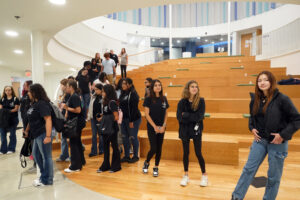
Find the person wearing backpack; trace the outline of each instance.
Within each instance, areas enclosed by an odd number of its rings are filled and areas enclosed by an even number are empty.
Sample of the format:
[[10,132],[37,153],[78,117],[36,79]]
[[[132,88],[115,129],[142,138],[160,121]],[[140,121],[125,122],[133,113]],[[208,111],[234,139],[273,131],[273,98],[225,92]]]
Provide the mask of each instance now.
[[30,86],[28,94],[31,101],[32,101],[32,105],[29,109],[27,113],[28,119],[28,124],[24,132],[24,137],[28,137],[29,130],[31,136],[34,140],[33,147],[33,155],[34,159],[38,166],[40,170],[41,175],[38,179],[34,180],[33,184],[35,187],[53,184],[53,171],[52,148],[52,119],[51,115],[52,109],[50,105],[50,101],[42,85],[38,84],[34,84]]
[[[6,86],[3,91],[2,97],[0,101],[0,109],[5,109],[9,110],[8,115],[8,122],[7,127],[4,127],[0,128],[1,138],[1,143],[0,154],[10,154],[15,153],[17,140],[16,137],[16,129],[19,122],[18,117],[18,111],[20,103],[18,98],[17,98],[13,89],[11,86]],[[7,132],[10,132],[10,140],[8,146],[7,143]]]
[[[112,116],[113,120],[112,124],[110,128],[114,131],[110,134],[103,135],[104,149],[104,159],[102,164],[97,171],[97,173],[101,173],[109,170],[109,172],[113,173],[118,171],[121,170],[120,154],[118,146],[117,136],[118,130],[118,126],[117,122],[119,118],[118,111],[117,99],[115,90],[113,86],[111,85],[105,85],[103,88],[102,94],[103,100],[103,116],[99,118],[98,116],[97,119],[100,123],[105,117],[109,117]],[[110,144],[111,144],[113,151],[111,165],[110,162]]]
[[81,100],[78,94],[77,95],[78,91],[77,82],[73,80],[69,80],[67,84],[67,87],[66,92],[71,95],[67,103],[62,105],[63,107],[66,111],[66,118],[67,120],[71,120],[74,118],[78,118],[78,121],[76,129],[76,136],[71,138],[70,139],[71,161],[71,163],[69,167],[64,170],[67,173],[77,172],[81,170],[82,168],[86,163],[83,151],[82,143],[81,139],[82,129],[84,128],[85,124],[85,118],[81,104]]

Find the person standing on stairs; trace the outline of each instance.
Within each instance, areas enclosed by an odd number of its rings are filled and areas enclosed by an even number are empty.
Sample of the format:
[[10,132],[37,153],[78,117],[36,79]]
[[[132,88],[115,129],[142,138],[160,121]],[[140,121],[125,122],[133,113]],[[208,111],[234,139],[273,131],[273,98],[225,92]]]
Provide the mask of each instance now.
[[70,96],[67,103],[62,105],[62,107],[66,110],[66,114],[65,115],[67,120],[70,120],[77,117],[78,119],[76,131],[76,137],[74,137],[70,138],[71,162],[70,166],[63,170],[67,173],[77,172],[81,170],[82,168],[86,163],[83,151],[84,151],[81,140],[82,130],[85,126],[85,118],[81,104],[81,100],[78,94],[77,82],[73,80],[69,80],[67,84],[66,92],[71,95]]
[[179,123],[179,137],[182,141],[183,149],[183,159],[184,169],[185,173],[180,183],[181,186],[187,186],[189,179],[188,175],[189,157],[189,149],[190,139],[193,139],[195,153],[198,159],[201,168],[202,174],[202,178],[199,186],[206,187],[208,184],[208,179],[205,166],[205,161],[202,155],[201,149],[202,145],[202,138],[203,122],[205,111],[205,103],[204,98],[201,98],[199,89],[197,81],[191,80],[185,86],[182,94],[182,98],[179,102],[177,108],[177,119]]
[[[121,160],[121,162],[136,163],[139,159],[138,153],[139,149],[138,132],[141,122],[141,115],[140,111],[138,107],[139,101],[139,96],[136,91],[134,86],[133,83],[132,79],[128,78],[127,78],[123,80],[122,85],[122,91],[119,99],[120,103],[120,109],[122,110],[123,116],[121,127],[121,132],[123,136],[123,143],[124,147],[125,155]],[[134,155],[131,159],[130,157],[130,140],[132,141]]]
[[150,145],[150,150],[147,155],[147,157],[144,163],[143,169],[143,173],[148,173],[148,169],[150,164],[150,161],[155,153],[155,165],[153,169],[153,177],[157,177],[159,174],[158,168],[161,157],[162,148],[166,127],[168,115],[168,111],[169,105],[166,96],[163,95],[162,83],[158,80],[152,80],[150,88],[150,96],[145,99],[143,105],[145,108],[145,114],[147,121],[147,129],[148,137]]
[[250,185],[259,167],[268,153],[268,160],[269,166],[267,183],[263,200],[275,200],[277,195],[281,179],[283,169],[284,161],[288,153],[288,140],[291,140],[293,135],[300,127],[300,115],[290,99],[290,98],[283,94],[277,89],[274,75],[268,71],[263,71],[257,76],[255,89],[255,93],[251,93],[250,109],[249,128],[254,137],[247,162],[244,167],[241,175],[235,189],[232,194],[232,200],[243,200]]

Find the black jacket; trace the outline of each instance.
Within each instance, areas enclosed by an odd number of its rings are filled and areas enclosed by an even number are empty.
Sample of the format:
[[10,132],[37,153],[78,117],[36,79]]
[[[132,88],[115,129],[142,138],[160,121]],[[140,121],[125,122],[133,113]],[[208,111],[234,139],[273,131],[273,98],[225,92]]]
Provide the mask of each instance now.
[[[124,110],[129,111],[128,114],[130,123],[131,122],[133,122],[141,118],[141,114],[139,108],[138,109],[139,100],[139,96],[134,88],[131,88],[128,95],[127,104],[128,107],[127,108],[122,110],[122,111]],[[121,100],[125,94],[126,96],[127,94],[124,92],[123,91],[119,99]],[[122,107],[120,108],[122,109]]]
[[[265,134],[269,135],[272,133],[279,133],[281,137],[285,140],[290,140],[295,132],[300,128],[300,115],[295,107],[289,97],[283,94],[276,90],[271,101],[270,102],[267,108],[264,116],[265,128]],[[250,93],[251,98],[250,107],[249,129],[250,131],[254,128],[256,128],[256,122],[255,118],[252,114],[252,112],[254,101],[254,97],[255,99],[254,93]]]
[[110,52],[110,58],[114,60],[116,65],[116,68],[118,63],[119,63],[118,56],[115,54],[111,54]]
[[27,114],[28,109],[31,107],[31,102],[29,97],[28,94],[26,94],[21,98],[20,103],[20,110],[21,116],[23,123],[24,128],[25,130],[28,123],[28,119]]
[[202,134],[203,126],[203,122],[205,111],[205,102],[204,98],[201,98],[199,103],[198,108],[196,111],[192,110],[191,105],[191,104],[188,99],[181,99],[178,104],[177,109],[177,119],[179,123],[179,138],[186,140],[193,138],[195,136],[195,132],[194,128],[197,122],[198,123],[199,121],[199,126],[200,134]]

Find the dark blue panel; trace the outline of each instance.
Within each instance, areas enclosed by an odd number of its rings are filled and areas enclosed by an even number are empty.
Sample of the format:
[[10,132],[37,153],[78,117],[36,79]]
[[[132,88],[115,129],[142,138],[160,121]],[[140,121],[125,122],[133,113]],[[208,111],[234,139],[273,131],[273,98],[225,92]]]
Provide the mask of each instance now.
[[117,14],[115,13],[113,13],[113,19],[117,19]]
[[271,9],[275,9],[276,7],[276,3],[273,3],[272,1],[271,5]]
[[252,15],[255,16],[256,14],[256,2],[252,2]]
[[238,20],[238,11],[237,6],[238,8],[237,4],[238,6],[237,1],[235,1],[234,4],[234,19],[235,21]]
[[164,5],[164,27],[168,26],[167,25],[167,7],[168,6]]
[[138,10],[138,24],[141,25],[142,23],[142,11],[140,7]]

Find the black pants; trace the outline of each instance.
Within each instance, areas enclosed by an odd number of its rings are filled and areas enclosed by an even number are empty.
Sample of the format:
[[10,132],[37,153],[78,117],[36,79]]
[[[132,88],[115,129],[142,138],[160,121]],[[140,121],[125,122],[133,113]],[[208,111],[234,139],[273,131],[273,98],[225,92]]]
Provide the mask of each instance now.
[[76,170],[81,169],[83,165],[85,165],[86,162],[84,156],[82,144],[81,137],[82,129],[77,129],[77,133],[76,137],[72,138],[70,138],[70,145],[71,159],[71,164],[69,168],[72,170]]
[[[126,78],[127,77],[126,73],[127,65],[121,65],[121,76],[122,78]],[[124,77],[123,75],[124,72]]]
[[[103,136],[103,140],[104,158],[103,163],[99,169],[103,171],[111,170],[113,171],[117,171],[121,170],[120,153],[119,151],[117,137],[117,133],[115,133],[110,136],[104,135]],[[110,163],[110,142],[113,150],[111,166]]]
[[149,130],[148,128],[148,137],[150,144],[150,149],[147,155],[147,157],[146,162],[149,163],[154,154],[156,155],[155,158],[155,165],[158,166],[161,158],[162,146],[164,138],[164,134],[166,133],[160,134],[162,133],[156,134],[154,130]]
[[[193,138],[195,153],[198,159],[199,164],[201,168],[202,173],[204,173],[206,172],[205,167],[205,163],[204,159],[202,155],[201,149],[202,141],[202,135],[199,135]],[[190,140],[182,140],[184,155],[183,153],[183,157],[184,171],[186,172],[188,171],[189,161],[189,148]]]

